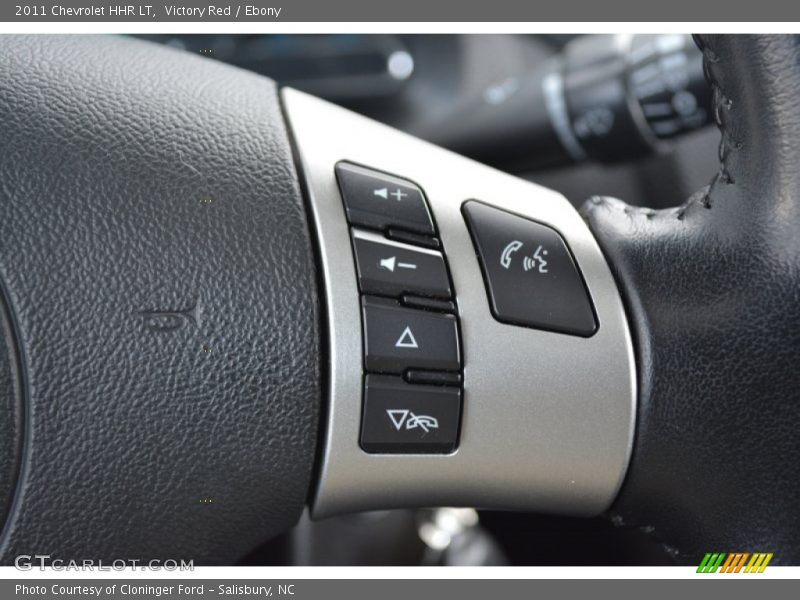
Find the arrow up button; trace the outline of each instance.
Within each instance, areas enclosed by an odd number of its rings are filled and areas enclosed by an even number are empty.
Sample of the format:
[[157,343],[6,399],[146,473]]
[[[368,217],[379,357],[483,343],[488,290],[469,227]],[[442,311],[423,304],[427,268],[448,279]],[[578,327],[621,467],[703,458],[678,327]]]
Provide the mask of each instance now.
[[441,371],[458,371],[460,367],[457,320],[453,315],[435,313],[405,308],[395,301],[366,295],[362,300],[365,336],[365,364],[367,372],[402,374],[408,369],[417,369]]

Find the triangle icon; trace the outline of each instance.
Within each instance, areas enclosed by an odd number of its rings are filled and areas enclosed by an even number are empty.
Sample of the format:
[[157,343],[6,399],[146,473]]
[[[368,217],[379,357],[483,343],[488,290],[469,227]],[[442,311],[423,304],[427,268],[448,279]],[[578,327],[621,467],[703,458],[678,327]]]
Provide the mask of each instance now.
[[406,326],[401,335],[397,341],[394,347],[403,348],[418,348],[417,342],[409,326]]
[[398,409],[388,410],[387,409],[387,413],[393,424],[395,428],[399,431],[402,427],[405,420],[409,412],[408,410]]

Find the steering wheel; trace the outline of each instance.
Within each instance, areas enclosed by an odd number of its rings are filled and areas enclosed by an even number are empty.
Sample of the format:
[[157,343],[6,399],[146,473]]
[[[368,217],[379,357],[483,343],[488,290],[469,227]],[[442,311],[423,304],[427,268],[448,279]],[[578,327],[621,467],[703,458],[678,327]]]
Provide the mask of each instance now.
[[655,537],[679,563],[696,563],[708,551],[773,552],[775,565],[800,562],[800,379],[800,276],[798,138],[800,131],[800,40],[781,36],[699,36],[722,135],[719,172],[711,184],[674,210],[650,211],[605,198],[590,199],[581,215],[558,193],[511,177],[259,76],[179,51],[123,37],[0,35],[0,282],[3,343],[0,349],[0,511],[2,563],[37,552],[61,559],[192,558],[199,564],[230,564],[264,541],[292,527],[307,505],[315,518],[356,510],[448,504],[584,515],[608,514],[618,525],[638,527]]

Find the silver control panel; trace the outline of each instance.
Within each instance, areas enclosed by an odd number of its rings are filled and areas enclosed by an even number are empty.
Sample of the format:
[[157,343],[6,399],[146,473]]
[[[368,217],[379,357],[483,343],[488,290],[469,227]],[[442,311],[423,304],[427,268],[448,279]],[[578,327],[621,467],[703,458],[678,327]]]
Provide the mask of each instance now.
[[[283,98],[308,195],[321,260],[327,328],[328,354],[323,445],[316,489],[311,508],[312,517],[386,508],[446,505],[590,515],[605,511],[617,494],[628,465],[635,425],[636,385],[632,343],[620,295],[600,249],[579,214],[560,194],[482,165],[295,90],[284,89]],[[417,361],[408,364],[433,365],[432,380],[415,382],[395,363],[392,347],[367,360],[365,310],[377,315],[388,314],[399,333],[371,324],[372,331],[397,337],[397,348]],[[414,443],[442,425],[424,409],[438,404],[460,407],[454,444],[432,443],[421,453]],[[403,327],[402,287],[415,283],[412,265],[418,265],[420,288],[431,293],[430,311],[421,296],[419,308],[432,324]],[[457,362],[443,354],[425,355],[421,334],[442,329],[446,321],[458,319]],[[361,445],[365,414],[365,389],[373,388],[379,413],[370,413],[369,452]],[[396,203],[424,197],[429,216],[420,208],[405,211]],[[345,205],[342,193],[355,188],[363,200]],[[346,190],[337,175],[337,164],[348,168]],[[392,444],[392,430],[405,437],[400,445]],[[363,245],[358,265],[353,244]]]

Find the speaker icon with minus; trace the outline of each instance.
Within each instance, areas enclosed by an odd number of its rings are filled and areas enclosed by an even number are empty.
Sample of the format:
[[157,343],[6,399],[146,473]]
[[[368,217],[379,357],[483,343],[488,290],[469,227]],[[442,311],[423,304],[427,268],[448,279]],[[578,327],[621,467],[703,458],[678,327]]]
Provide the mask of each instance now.
[[396,268],[399,269],[405,269],[414,270],[418,267],[415,263],[399,262],[398,263],[396,255],[388,258],[380,259],[379,264],[379,268],[394,272]]

